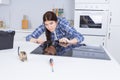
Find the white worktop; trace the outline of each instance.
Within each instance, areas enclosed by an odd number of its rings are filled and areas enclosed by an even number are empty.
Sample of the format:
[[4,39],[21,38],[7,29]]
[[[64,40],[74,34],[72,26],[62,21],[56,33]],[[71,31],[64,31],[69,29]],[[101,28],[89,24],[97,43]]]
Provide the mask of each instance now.
[[[45,55],[40,55],[30,54],[31,51],[35,49],[38,45],[33,43],[27,42],[15,42],[14,44],[14,48],[12,49],[4,50],[0,50],[0,80],[120,80],[120,66],[112,57],[108,52],[108,54],[111,58],[111,60],[107,60],[91,59],[78,58],[66,57],[55,56]],[[20,51],[25,51],[27,52],[27,56],[28,60],[25,62],[21,62],[17,54],[17,47],[20,46]],[[51,68],[49,64],[49,59],[52,58],[53,58],[54,62],[54,72],[51,71]]]
[[35,29],[36,28],[25,29],[19,28],[21,29],[11,28],[0,28],[0,30],[6,31],[11,30],[13,30],[17,32],[24,32],[22,33],[30,32],[30,33],[34,31]]

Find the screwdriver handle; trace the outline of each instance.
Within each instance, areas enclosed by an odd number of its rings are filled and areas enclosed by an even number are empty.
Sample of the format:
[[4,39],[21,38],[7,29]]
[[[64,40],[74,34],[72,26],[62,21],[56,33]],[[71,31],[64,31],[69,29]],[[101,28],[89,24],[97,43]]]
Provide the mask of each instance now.
[[53,65],[53,59],[51,57],[49,61],[52,68],[52,72],[54,72]]
[[51,57],[49,62],[51,62],[49,63],[53,65],[53,59]]

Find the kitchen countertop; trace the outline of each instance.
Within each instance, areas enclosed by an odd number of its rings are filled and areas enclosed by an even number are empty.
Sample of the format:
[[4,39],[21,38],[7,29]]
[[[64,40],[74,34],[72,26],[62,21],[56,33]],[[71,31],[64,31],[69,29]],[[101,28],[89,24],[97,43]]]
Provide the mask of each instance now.
[[[39,46],[39,45],[34,43],[26,42],[18,41],[20,42],[14,42],[14,47],[13,49],[1,50],[0,51],[0,77],[1,75],[0,80],[41,80],[39,79],[46,80],[76,80],[74,79],[83,80],[120,80],[120,66],[110,54],[106,51],[109,56],[112,59],[110,60],[89,59],[79,58],[70,57],[66,57],[47,55],[38,55],[30,54],[31,51],[35,49],[35,48]],[[24,62],[21,62],[19,59],[17,51],[18,46],[20,46],[20,51],[24,51],[28,54],[27,55],[28,60]],[[54,72],[51,71],[51,67],[49,64],[49,60],[51,57],[54,61]]]
[[32,32],[36,29],[32,28],[28,29],[23,29],[19,28],[21,29],[13,28],[0,28],[0,30],[6,31],[10,30],[14,30],[18,32]]

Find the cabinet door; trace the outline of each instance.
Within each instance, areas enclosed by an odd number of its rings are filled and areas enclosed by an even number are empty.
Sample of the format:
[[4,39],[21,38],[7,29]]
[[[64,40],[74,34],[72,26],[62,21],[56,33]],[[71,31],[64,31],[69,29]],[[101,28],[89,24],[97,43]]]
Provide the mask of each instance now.
[[97,45],[106,46],[106,38],[105,37],[93,36],[84,36],[85,39],[84,39],[83,43],[90,45]]
[[17,41],[26,41],[26,36],[31,33],[27,32],[16,32],[15,35],[14,40]]
[[107,42],[107,49],[116,60],[120,63],[120,26],[114,26],[110,28],[110,32]]
[[10,1],[8,0],[0,0],[0,4],[9,4]]
[[120,21],[119,23],[120,19],[120,8],[119,10],[120,4],[120,0],[111,0],[110,3],[110,10],[111,14],[110,12],[111,18],[111,25],[120,25]]

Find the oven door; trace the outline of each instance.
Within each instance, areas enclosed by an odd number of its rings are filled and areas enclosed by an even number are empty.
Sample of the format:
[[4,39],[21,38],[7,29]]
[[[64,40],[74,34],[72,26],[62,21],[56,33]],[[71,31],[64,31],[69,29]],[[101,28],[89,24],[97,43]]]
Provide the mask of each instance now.
[[98,10],[75,10],[75,17],[74,22],[75,20],[74,24],[75,23],[74,25],[75,27],[81,34],[86,35],[93,35],[97,36],[95,35],[104,36],[107,34],[108,22],[108,11]]

